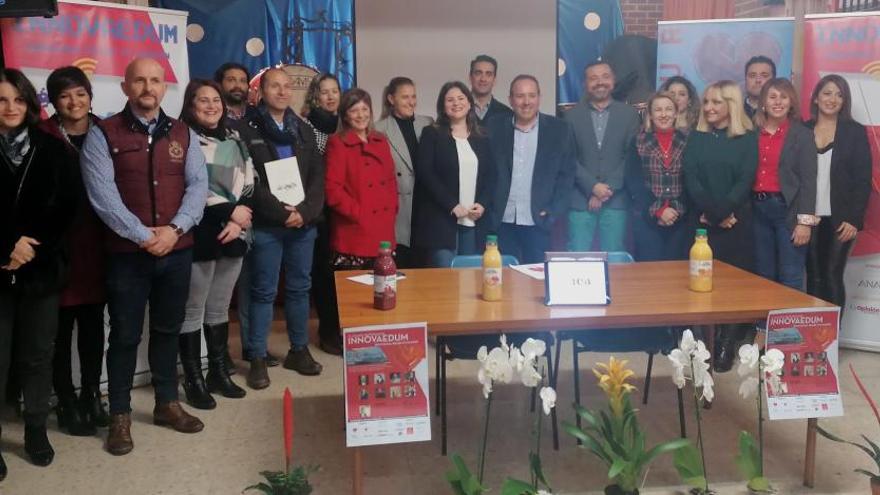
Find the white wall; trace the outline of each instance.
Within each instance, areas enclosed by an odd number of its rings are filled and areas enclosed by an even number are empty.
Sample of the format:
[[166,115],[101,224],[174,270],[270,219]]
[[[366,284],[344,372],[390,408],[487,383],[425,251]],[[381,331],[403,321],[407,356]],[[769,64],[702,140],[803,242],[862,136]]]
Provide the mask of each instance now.
[[436,100],[439,89],[445,81],[458,79],[468,84],[469,63],[477,54],[484,53],[497,58],[499,66],[494,95],[506,104],[510,80],[519,73],[528,73],[537,77],[541,83],[543,112],[554,114],[556,87],[556,0],[355,0],[357,83],[372,95],[375,116],[381,111],[381,92],[391,78],[399,75],[408,76],[416,82],[419,101],[417,113],[436,117]]

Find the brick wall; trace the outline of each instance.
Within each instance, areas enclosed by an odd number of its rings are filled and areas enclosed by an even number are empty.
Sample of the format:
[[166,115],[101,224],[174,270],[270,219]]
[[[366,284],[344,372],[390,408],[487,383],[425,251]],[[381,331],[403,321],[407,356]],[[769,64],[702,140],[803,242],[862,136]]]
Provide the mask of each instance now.
[[657,38],[657,21],[662,20],[663,10],[663,0],[620,0],[620,7],[624,21],[625,33],[641,35],[653,38]]

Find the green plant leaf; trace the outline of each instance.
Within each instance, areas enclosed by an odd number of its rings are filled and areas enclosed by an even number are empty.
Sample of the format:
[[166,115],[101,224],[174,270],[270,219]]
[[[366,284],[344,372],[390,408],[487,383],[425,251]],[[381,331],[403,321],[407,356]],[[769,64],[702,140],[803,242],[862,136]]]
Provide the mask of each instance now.
[[871,477],[871,478],[878,477],[878,474],[876,474],[860,468],[854,469],[854,471],[855,472]]
[[595,439],[588,433],[567,422],[563,422],[562,426],[565,431],[579,440],[583,443],[583,447],[591,451],[595,455],[609,465],[613,462],[609,453],[605,449],[600,442]]
[[877,464],[880,468],[880,447],[866,436],[862,433],[862,437],[874,451],[873,459]]
[[625,459],[621,458],[617,458],[612,464],[608,472],[607,477],[612,480],[614,479],[622,472],[628,467],[628,463]]
[[[678,439],[666,442],[656,445],[652,448],[643,456],[641,461],[643,465],[646,465],[653,461],[655,458],[661,454],[669,452],[677,451],[691,445],[690,440],[683,438]],[[702,471],[702,465],[700,462],[700,471]]]
[[735,458],[735,462],[741,474],[747,481],[762,476],[759,450],[751,434],[745,431],[740,431],[739,438],[738,453]]
[[274,491],[273,487],[263,482],[257,484],[246,487],[244,491],[261,491],[259,492],[269,495],[273,495]]
[[871,449],[863,445],[850,441],[846,440],[842,438],[832,434],[826,430],[819,426],[817,426],[817,432],[821,435],[831,440],[836,442],[848,444],[857,447],[862,450],[870,457],[874,460],[874,455]]
[[706,484],[705,474],[703,470],[701,457],[699,451],[693,444],[688,441],[686,445],[674,451],[673,455],[674,465],[679,475],[685,483],[701,490],[705,488]]
[[535,491],[531,484],[523,481],[507,478],[501,488],[501,495],[534,495]]
[[768,479],[762,476],[758,476],[749,480],[746,487],[753,491],[760,492],[772,493],[773,490],[770,483]]
[[600,427],[598,420],[593,412],[580,405],[575,404],[574,408],[577,414],[583,419],[594,429],[599,429]]
[[530,465],[531,469],[535,476],[537,480],[541,482],[544,486],[548,488],[548,491],[552,491],[551,487],[547,481],[543,472],[542,463],[539,455],[530,451],[529,457]]

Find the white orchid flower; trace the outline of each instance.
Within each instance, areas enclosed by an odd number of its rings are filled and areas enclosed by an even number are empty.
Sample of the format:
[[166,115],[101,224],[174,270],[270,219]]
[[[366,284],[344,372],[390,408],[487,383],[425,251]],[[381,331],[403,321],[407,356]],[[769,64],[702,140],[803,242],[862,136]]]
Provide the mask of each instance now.
[[511,368],[513,372],[518,373],[522,371],[524,366],[527,364],[525,358],[520,350],[514,346],[510,346],[508,353],[508,360]]
[[506,336],[507,335],[501,334],[499,338],[500,346],[505,352],[509,352],[510,349],[507,343]]
[[675,385],[680,389],[684,387],[686,383],[685,370],[684,372],[686,366],[690,367],[690,356],[686,354],[680,349],[676,348],[671,351],[667,357],[673,365],[673,372],[672,379]]
[[689,329],[684,330],[679,348],[686,354],[692,354],[696,347],[696,341],[691,330]]
[[739,393],[743,399],[748,399],[754,395],[758,387],[759,381],[756,376],[750,376],[741,382],[739,389]]
[[764,356],[761,357],[762,368],[765,373],[778,376],[782,370],[785,363],[785,355],[778,349],[773,348],[767,351]]
[[521,351],[526,361],[534,361],[539,357],[544,355],[546,351],[546,343],[542,340],[534,339],[530,337],[521,345]]
[[758,346],[753,344],[745,344],[740,347],[738,352],[740,363],[737,372],[740,377],[745,377],[750,374],[752,374],[758,364],[760,356],[760,350]]
[[544,490],[538,490],[536,494],[537,495],[552,495],[552,493],[548,491]]
[[478,371],[478,382],[482,385],[484,398],[488,399],[492,391],[492,380],[487,374],[485,369],[481,367]]
[[522,382],[524,386],[532,388],[535,387],[541,383],[542,376],[535,368],[533,363],[529,363],[527,362],[522,368],[520,372],[520,377]]
[[542,387],[539,393],[539,395],[542,401],[542,405],[545,415],[550,415],[552,408],[554,408],[556,403],[557,395],[554,389],[550,387]]

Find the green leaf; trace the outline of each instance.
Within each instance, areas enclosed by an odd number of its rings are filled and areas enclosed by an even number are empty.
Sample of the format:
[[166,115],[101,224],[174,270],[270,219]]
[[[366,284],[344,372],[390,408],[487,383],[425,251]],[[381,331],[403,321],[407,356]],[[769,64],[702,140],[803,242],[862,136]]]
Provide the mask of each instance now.
[[263,482],[257,484],[246,487],[244,491],[259,491],[265,494],[270,495],[274,494],[274,489],[269,485]]
[[[658,455],[668,452],[677,451],[687,447],[691,444],[689,440],[685,438],[681,438],[656,445],[645,454],[642,459],[642,464],[646,465],[653,461]],[[702,466],[701,462],[699,466]]]
[[843,439],[842,438],[832,434],[821,427],[817,425],[817,430],[819,434],[831,440],[836,442],[848,444],[857,447],[862,450],[870,457],[874,460],[874,455],[871,449],[867,447],[860,444]]
[[760,492],[772,493],[773,490],[770,483],[768,479],[762,476],[758,476],[749,480],[746,487],[753,491]]
[[686,445],[674,451],[673,455],[674,465],[682,480],[687,484],[696,488],[704,489],[706,485],[705,474],[703,470],[701,456],[699,451],[693,444],[688,441]]
[[612,480],[615,478],[628,467],[628,463],[625,459],[617,458],[613,463],[610,468],[608,472],[607,477]]
[[600,427],[599,423],[594,413],[580,405],[575,404],[574,407],[577,414],[588,423],[591,427],[595,429],[599,429]]
[[854,471],[855,472],[871,477],[871,478],[878,477],[878,474],[876,474],[860,468],[854,469]]
[[501,488],[501,495],[533,495],[536,493],[531,484],[520,480],[507,478]]
[[583,447],[591,451],[595,455],[609,465],[613,462],[609,453],[605,449],[600,442],[595,439],[588,433],[567,422],[563,422],[562,426],[565,431],[579,440],[584,444]]
[[456,495],[480,495],[485,489],[480,484],[467,467],[461,456],[454,453],[451,457],[454,469],[446,473],[446,478]]
[[552,490],[549,484],[546,480],[542,467],[542,463],[539,455],[535,453],[530,452],[529,456],[530,464],[531,469],[535,476],[537,480],[541,482],[544,486],[548,488],[548,491],[552,491]]
[[762,471],[760,463],[760,455],[759,450],[751,434],[745,431],[741,431],[739,435],[739,451],[735,458],[735,462],[743,477],[747,480],[762,476]]

